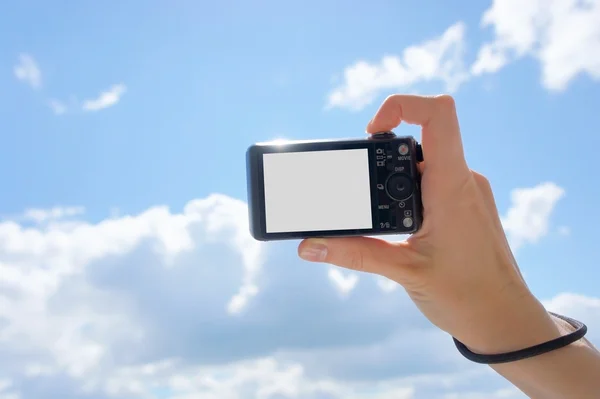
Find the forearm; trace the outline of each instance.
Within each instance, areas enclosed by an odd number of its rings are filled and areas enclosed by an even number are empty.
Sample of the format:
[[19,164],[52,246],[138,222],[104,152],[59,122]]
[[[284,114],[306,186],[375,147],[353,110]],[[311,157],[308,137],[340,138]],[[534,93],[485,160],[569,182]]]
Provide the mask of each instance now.
[[[584,338],[565,347],[540,355],[518,361],[491,365],[492,368],[533,399],[575,399],[600,398],[600,352]],[[475,353],[486,354],[505,353],[525,348],[566,335],[574,331],[574,327],[562,320],[551,316],[537,300],[531,297],[522,301],[522,306],[512,308],[510,312],[491,313],[494,315],[487,324],[489,328],[482,334],[471,338],[469,347]]]
[[[600,352],[586,340],[582,339],[566,347],[534,357],[511,363],[492,365],[492,368],[507,379],[530,397],[536,399],[583,399],[600,397]],[[575,329],[567,323],[550,316],[556,326],[556,334],[567,335]]]

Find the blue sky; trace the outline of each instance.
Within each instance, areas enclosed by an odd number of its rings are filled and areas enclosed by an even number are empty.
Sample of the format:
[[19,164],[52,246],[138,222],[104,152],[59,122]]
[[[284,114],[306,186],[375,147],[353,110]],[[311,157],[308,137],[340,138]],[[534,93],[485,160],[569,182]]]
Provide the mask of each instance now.
[[[28,0],[0,4],[0,182],[0,359],[0,398],[39,398],[51,392],[73,397],[136,397],[265,398],[336,398],[362,394],[404,398],[492,397],[492,391],[507,388],[503,382],[457,357],[449,340],[433,331],[402,294],[374,278],[306,264],[296,259],[294,243],[257,244],[247,236],[244,150],[252,143],[276,138],[307,139],[358,137],[385,96],[398,92],[429,94],[450,92],[456,99],[469,165],[490,178],[512,247],[532,289],[552,307],[587,317],[600,328],[600,273],[595,231],[600,219],[595,205],[600,200],[597,122],[600,91],[600,0],[587,0],[586,5],[559,0],[545,6],[514,0],[444,2],[440,0],[352,2],[191,2],[134,1],[108,4],[88,1],[60,5]],[[439,387],[431,372],[461,381],[474,372],[478,382]],[[211,376],[217,382],[205,391],[190,382],[197,375]],[[180,362],[164,365],[144,374],[142,366],[175,358]],[[420,135],[417,128],[401,126],[396,133]],[[153,388],[147,375],[165,383]],[[423,342],[404,345],[406,335]],[[268,384],[278,380],[288,390]]]

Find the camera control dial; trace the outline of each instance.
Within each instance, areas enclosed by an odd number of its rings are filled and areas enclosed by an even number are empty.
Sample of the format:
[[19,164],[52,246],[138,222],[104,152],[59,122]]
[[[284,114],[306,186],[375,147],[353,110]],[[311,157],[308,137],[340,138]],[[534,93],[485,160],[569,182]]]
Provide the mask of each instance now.
[[403,201],[411,197],[413,193],[414,189],[413,181],[410,177],[403,173],[396,173],[389,176],[386,182],[386,190],[388,195],[392,198],[397,201]]

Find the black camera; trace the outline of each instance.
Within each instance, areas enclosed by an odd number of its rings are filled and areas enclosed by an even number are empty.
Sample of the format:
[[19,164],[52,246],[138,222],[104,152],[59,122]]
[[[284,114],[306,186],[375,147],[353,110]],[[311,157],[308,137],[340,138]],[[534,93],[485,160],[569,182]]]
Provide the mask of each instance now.
[[423,160],[422,148],[412,136],[397,137],[393,132],[381,132],[364,139],[259,143],[251,146],[246,153],[248,197],[250,232],[255,239],[262,241],[316,237],[398,234],[411,234],[417,231],[422,223],[422,207],[420,185],[420,174],[416,164]]

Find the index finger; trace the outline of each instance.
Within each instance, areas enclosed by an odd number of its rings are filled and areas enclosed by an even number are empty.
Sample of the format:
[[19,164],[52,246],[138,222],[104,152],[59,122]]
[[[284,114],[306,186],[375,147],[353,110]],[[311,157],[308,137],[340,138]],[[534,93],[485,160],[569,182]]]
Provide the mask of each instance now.
[[402,95],[397,94],[388,97],[382,104],[374,117],[367,126],[367,133],[373,133],[391,130],[399,125],[403,121],[410,124],[420,125],[422,129],[422,142],[425,164],[428,169],[437,168],[468,171],[464,155],[459,125],[454,100],[448,95],[434,96]]

